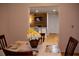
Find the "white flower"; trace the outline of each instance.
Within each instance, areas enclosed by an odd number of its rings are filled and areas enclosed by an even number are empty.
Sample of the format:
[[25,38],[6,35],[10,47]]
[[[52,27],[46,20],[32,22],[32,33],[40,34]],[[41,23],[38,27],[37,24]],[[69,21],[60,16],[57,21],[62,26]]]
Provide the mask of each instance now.
[[31,28],[27,30],[26,33],[28,39],[31,40],[39,40],[39,39],[41,36],[38,32]]

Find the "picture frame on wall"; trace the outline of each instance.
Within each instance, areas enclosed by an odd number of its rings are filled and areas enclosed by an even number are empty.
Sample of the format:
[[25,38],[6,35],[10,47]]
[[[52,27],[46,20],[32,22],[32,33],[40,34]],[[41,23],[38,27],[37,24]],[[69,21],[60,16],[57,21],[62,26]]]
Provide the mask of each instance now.
[[42,17],[35,17],[35,22],[39,22],[42,21]]
[[37,16],[35,17],[34,18],[34,26],[42,27],[46,27],[46,19],[44,17],[38,16],[40,17]]

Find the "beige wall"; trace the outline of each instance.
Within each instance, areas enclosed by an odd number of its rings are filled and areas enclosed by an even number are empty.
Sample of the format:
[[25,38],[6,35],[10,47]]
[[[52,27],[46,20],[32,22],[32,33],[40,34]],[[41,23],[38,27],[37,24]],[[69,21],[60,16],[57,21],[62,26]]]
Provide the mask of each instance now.
[[8,13],[8,6],[5,4],[0,4],[0,35],[4,34],[7,38],[8,34],[8,28],[9,30],[8,25],[8,16],[9,18]]
[[29,20],[28,17],[28,9],[27,4],[11,4],[7,5],[9,6],[9,21],[8,26],[9,24],[9,29],[8,34],[9,32],[9,38],[8,38],[11,44],[12,41],[13,42],[17,40],[26,40],[26,37],[25,32],[28,28],[29,27],[28,20]]
[[[60,34],[60,39],[59,44],[62,52],[65,51],[66,46],[70,36],[71,36],[75,38],[79,41],[79,22],[78,24],[79,20],[79,4],[62,4],[59,6],[59,10],[60,24],[60,32],[59,30]],[[76,52],[79,52],[79,43],[76,49]],[[74,25],[74,28],[72,28],[72,25]]]
[[26,39],[25,32],[28,27],[29,23],[28,25],[28,19],[29,21],[28,16],[28,9],[27,4],[0,4],[0,25],[1,29],[0,30],[0,34],[5,34],[6,38],[8,43],[12,43],[17,40],[25,40]]

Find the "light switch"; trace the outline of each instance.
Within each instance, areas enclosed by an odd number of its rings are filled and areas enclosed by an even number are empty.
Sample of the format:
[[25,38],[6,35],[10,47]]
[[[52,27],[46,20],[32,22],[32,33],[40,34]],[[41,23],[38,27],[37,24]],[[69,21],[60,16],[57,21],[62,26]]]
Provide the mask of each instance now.
[[74,28],[74,25],[72,25],[72,28]]

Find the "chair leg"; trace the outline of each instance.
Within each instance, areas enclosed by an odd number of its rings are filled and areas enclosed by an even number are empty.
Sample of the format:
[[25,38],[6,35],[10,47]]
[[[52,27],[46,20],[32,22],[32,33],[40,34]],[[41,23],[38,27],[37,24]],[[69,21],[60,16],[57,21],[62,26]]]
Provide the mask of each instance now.
[[44,43],[44,39],[43,37],[43,41]]

